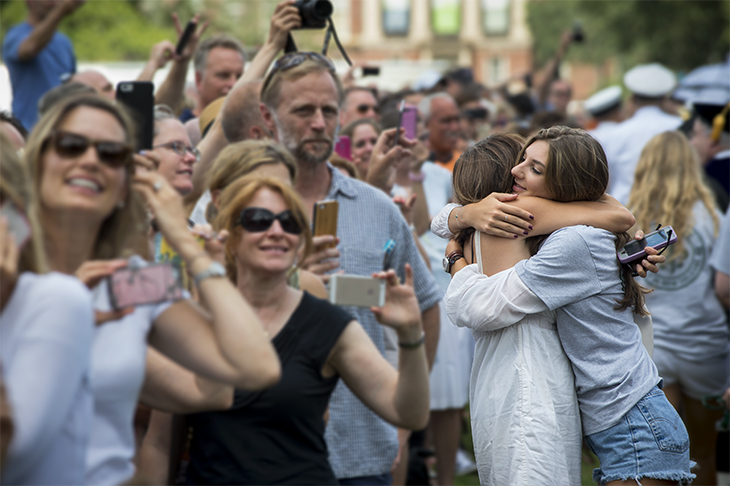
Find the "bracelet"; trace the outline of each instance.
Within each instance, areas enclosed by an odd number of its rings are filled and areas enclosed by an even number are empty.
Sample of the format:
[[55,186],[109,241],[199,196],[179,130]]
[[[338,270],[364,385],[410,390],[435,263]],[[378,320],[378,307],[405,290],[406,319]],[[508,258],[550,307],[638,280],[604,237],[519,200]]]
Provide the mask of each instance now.
[[461,225],[460,226],[459,218],[458,220],[459,213],[463,207],[463,206],[459,208],[458,208],[455,213],[455,217],[456,223],[458,227],[460,230],[463,229]]
[[399,341],[398,344],[399,347],[405,349],[415,349],[421,346],[425,341],[425,332],[422,332],[421,337],[417,340],[413,342],[405,342]]
[[414,172],[409,172],[408,177],[411,182],[421,182],[425,180],[425,173],[421,171],[417,174],[412,173]]

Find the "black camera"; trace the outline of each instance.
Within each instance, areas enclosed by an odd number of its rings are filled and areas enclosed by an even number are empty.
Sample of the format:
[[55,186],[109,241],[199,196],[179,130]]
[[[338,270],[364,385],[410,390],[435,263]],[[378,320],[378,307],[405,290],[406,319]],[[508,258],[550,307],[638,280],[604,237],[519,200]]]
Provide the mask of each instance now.
[[576,20],[573,25],[572,38],[576,43],[581,43],[584,41],[585,37],[584,31],[581,22]]
[[301,29],[317,29],[327,27],[327,19],[333,14],[333,6],[330,0],[296,0],[295,5],[298,9],[302,20]]

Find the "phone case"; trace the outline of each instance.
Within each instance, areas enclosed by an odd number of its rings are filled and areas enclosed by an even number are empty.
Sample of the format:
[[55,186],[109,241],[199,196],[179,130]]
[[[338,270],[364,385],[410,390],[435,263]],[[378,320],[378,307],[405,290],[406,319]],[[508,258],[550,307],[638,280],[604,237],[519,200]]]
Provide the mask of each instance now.
[[[629,263],[647,257],[645,249],[648,245],[659,250],[677,242],[677,237],[676,233],[670,225],[648,234],[641,240],[632,240],[617,251],[617,257],[622,264]],[[671,230],[671,236],[668,235]]]
[[26,244],[31,235],[31,227],[24,213],[18,209],[16,205],[11,200],[6,200],[0,208],[0,214],[6,217],[9,232],[14,235],[17,248],[20,249]]
[[118,309],[177,300],[183,298],[183,289],[179,269],[170,263],[164,263],[143,267],[131,268],[127,267],[116,271],[108,278],[108,285],[112,307]]
[[136,150],[151,149],[153,141],[154,105],[154,83],[147,81],[130,81],[118,83],[116,94],[116,100],[124,104],[130,112],[137,128],[136,139]]
[[329,301],[336,305],[366,307],[382,307],[385,302],[385,281],[376,278],[350,275],[335,274],[331,276],[329,286]]
[[[314,236],[329,235],[337,235],[338,210],[339,206],[338,202],[333,200],[328,200],[315,203],[313,215],[314,213]],[[334,248],[336,244],[334,242],[324,247],[327,248]]]
[[406,106],[402,116],[402,125],[405,130],[405,137],[411,140],[415,140],[417,133],[416,129],[417,123],[417,107]]
[[351,160],[351,140],[349,136],[344,135],[339,137],[336,143],[334,148],[334,152],[341,157],[347,160]]

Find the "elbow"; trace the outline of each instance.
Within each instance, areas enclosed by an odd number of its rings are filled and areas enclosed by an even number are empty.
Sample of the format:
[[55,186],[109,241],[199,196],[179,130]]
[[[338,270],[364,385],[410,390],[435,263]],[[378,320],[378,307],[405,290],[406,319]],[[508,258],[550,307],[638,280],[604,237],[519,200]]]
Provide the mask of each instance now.
[[272,356],[257,361],[257,366],[247,370],[240,378],[242,378],[234,385],[240,389],[250,391],[260,390],[268,388],[278,383],[281,378],[281,365],[279,360],[274,352]]
[[622,216],[621,221],[625,227],[625,231],[627,231],[635,225],[636,221],[634,216],[628,209],[624,208],[622,212]]
[[422,430],[426,428],[428,424],[430,416],[429,404],[428,400],[425,400],[425,406],[420,406],[406,417],[398,424],[395,424],[399,427],[414,431]]

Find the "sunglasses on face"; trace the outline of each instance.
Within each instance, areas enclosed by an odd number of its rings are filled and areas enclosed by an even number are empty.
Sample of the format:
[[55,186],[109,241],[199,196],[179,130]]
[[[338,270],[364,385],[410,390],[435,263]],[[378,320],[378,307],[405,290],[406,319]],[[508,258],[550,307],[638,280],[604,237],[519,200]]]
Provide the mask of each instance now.
[[263,84],[261,92],[263,94],[267,89],[277,72],[284,71],[295,67],[301,64],[307,60],[310,60],[326,68],[335,75],[336,71],[335,67],[331,60],[325,56],[315,52],[293,52],[283,56],[276,61],[270,71]]
[[109,166],[115,168],[124,167],[131,159],[132,149],[128,144],[120,142],[101,140],[94,140],[82,135],[61,131],[55,131],[43,144],[51,143],[56,153],[63,158],[74,158],[83,155],[92,145],[96,150],[99,160]]
[[185,157],[188,152],[194,156],[195,156],[197,162],[200,159],[201,155],[200,151],[196,147],[188,146],[184,143],[180,141],[174,141],[170,142],[153,146],[153,148],[166,148],[172,150],[173,152],[181,157]]
[[357,112],[360,114],[365,114],[370,110],[377,114],[378,110],[377,106],[373,105],[363,104],[361,104],[356,107]]
[[251,207],[243,210],[239,218],[239,223],[246,231],[253,232],[262,232],[266,231],[272,226],[274,221],[278,220],[283,230],[288,233],[297,235],[302,233],[302,229],[290,210],[286,210],[276,215],[268,209],[255,207]]

